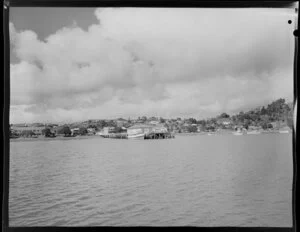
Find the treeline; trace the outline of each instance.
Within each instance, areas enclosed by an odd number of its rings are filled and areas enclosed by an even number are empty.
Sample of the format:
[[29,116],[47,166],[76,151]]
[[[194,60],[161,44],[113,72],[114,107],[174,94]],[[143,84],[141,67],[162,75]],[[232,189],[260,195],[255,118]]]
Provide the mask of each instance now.
[[[293,124],[293,114],[292,103],[286,103],[285,99],[281,98],[265,106],[261,107],[245,112],[242,111],[237,114],[231,116],[226,113],[223,113],[216,117],[205,120],[196,121],[198,122],[196,123],[201,125],[207,129],[215,129],[216,127],[227,128],[231,128],[242,127],[248,129],[250,126],[255,127],[259,127],[263,129],[273,129],[275,124],[277,128],[287,126],[292,128]],[[230,123],[225,125],[226,120]]]
[[[161,117],[149,117],[143,116],[136,119],[126,119],[120,118],[113,120],[90,120],[82,122],[67,124],[59,126],[52,124],[48,124],[41,134],[47,137],[54,137],[57,135],[72,136],[71,135],[89,135],[94,134],[105,127],[113,127],[115,133],[123,132],[130,126],[141,123],[150,123],[154,121],[163,125],[171,132],[183,133],[187,132],[188,133],[204,131],[215,131],[218,129],[229,129],[233,130],[238,128],[253,129],[278,129],[289,126],[291,129],[293,125],[293,108],[292,103],[286,103],[285,99],[281,98],[265,106],[244,112],[242,111],[237,114],[231,115],[224,113],[212,118],[199,120],[192,118],[180,119],[182,118],[165,119]],[[12,138],[20,136],[29,137],[37,135],[24,127],[24,130],[19,133],[10,129],[10,137]]]

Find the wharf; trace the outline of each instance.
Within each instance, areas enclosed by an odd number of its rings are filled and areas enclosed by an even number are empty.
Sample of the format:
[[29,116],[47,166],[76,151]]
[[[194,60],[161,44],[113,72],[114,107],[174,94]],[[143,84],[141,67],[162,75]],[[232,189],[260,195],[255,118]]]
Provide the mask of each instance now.
[[[175,138],[174,134],[172,134],[169,132],[150,132],[152,133],[145,134],[143,139],[166,139]],[[123,139],[128,139],[128,135],[125,133],[113,133],[109,134],[102,134],[101,136],[104,138]]]
[[110,134],[102,134],[101,136],[104,138],[108,138],[121,139],[125,139],[129,138],[127,136],[127,134],[123,133],[112,133]]
[[164,139],[175,138],[174,134],[172,134],[169,132],[152,132],[148,134],[145,134],[144,139]]

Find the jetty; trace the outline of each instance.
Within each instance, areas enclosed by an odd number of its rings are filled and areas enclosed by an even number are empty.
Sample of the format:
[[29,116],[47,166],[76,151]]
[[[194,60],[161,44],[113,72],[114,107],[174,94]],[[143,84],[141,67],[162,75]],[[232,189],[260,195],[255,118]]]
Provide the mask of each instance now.
[[175,138],[174,134],[173,134],[169,132],[151,132],[147,134],[145,134],[144,139],[166,139]]
[[[153,133],[144,134],[144,136],[140,136],[139,139],[146,139],[144,140],[151,139],[166,139],[175,138],[174,134],[172,134],[169,132],[151,132]],[[128,139],[128,135],[124,133],[113,133],[109,134],[103,134],[100,136],[104,138],[121,139]]]
[[108,138],[119,139],[127,139],[128,137],[127,133],[111,133],[109,134],[101,134],[100,136],[104,138]]
[[163,139],[174,138],[175,136],[169,132],[167,128],[162,124],[137,124],[127,128],[128,139]]
[[102,132],[98,132],[97,135],[99,135],[104,138],[121,139],[142,139],[140,140],[149,139],[166,139],[175,138],[174,134],[167,130],[167,128],[162,125],[137,124],[128,128],[126,128],[126,132],[117,132],[112,129],[107,127],[105,129],[104,127]]

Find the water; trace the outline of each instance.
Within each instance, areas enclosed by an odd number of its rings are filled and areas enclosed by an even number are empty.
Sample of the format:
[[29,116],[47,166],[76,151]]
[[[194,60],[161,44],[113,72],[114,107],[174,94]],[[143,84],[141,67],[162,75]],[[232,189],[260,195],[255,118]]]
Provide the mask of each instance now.
[[219,135],[211,136],[203,135],[187,136],[177,135],[175,139],[163,140],[129,140],[105,139],[98,137],[68,140],[11,142],[10,169],[9,226],[143,226],[257,226],[292,227],[292,134],[263,134],[241,136],[227,135]]

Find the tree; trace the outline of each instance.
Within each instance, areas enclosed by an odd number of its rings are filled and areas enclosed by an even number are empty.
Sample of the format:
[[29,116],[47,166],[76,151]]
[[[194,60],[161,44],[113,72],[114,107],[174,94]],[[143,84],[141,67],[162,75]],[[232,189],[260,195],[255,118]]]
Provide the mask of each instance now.
[[159,123],[165,123],[166,120],[161,117],[160,117],[159,121],[161,122]]
[[211,118],[209,119],[208,119],[206,124],[216,124],[217,123],[217,119],[215,118]]
[[86,135],[88,132],[86,128],[82,127],[80,128],[79,129],[78,134],[81,135]]
[[108,127],[116,127],[117,126],[115,122],[113,120],[109,120],[108,123],[107,121],[105,126]]
[[71,131],[69,127],[67,126],[63,126],[65,127],[60,128],[57,133],[60,134],[64,134],[66,136],[70,136],[72,132]]
[[46,137],[52,137],[53,135],[53,134],[50,129],[51,128],[46,128],[42,130],[42,134]]
[[197,120],[193,118],[189,118],[188,121],[188,122],[192,124],[196,124],[197,122]]
[[106,126],[106,122],[103,120],[99,120],[97,123],[97,127],[102,129],[102,128]]
[[250,123],[251,125],[250,120],[246,119],[245,119],[243,125],[244,128],[248,130]]
[[205,124],[200,124],[200,131],[205,131]]
[[197,132],[197,127],[195,126],[188,126],[188,128],[187,128],[189,132],[193,132],[191,133]]
[[201,120],[197,121],[197,124],[199,124],[203,126],[207,123],[206,122],[205,120]]
[[265,131],[268,127],[268,124],[265,122],[263,122],[261,126]]
[[205,127],[207,131],[215,131],[215,127],[210,125]]
[[21,132],[21,136],[26,137],[31,137],[37,135],[31,130],[24,130]]
[[220,116],[220,118],[229,118],[231,116],[226,113],[222,113]]
[[88,128],[94,128],[96,131],[98,129],[96,125],[92,124],[94,125],[88,125],[87,129]]
[[234,114],[231,118],[233,122],[236,122],[237,120],[237,116],[235,115]]
[[274,126],[270,123],[267,125],[268,129],[272,129],[273,127]]

